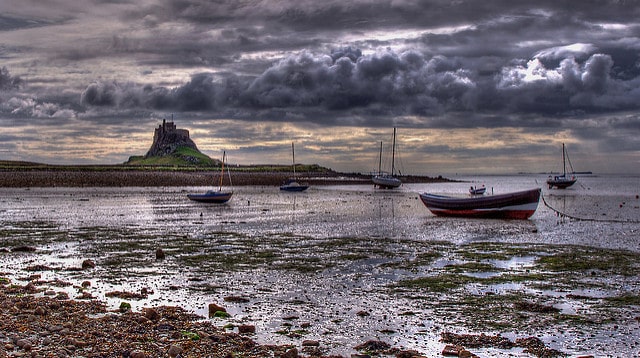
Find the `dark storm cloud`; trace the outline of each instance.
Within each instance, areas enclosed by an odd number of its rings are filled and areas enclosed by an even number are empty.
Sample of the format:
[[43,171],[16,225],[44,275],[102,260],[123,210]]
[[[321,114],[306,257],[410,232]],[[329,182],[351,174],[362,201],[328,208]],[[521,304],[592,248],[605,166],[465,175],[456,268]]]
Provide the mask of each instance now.
[[[81,48],[58,55],[76,60],[137,53],[140,64],[178,64],[182,66],[222,66],[247,75],[239,76],[222,71],[194,74],[190,81],[176,87],[109,80],[101,80],[87,86],[81,96],[81,104],[98,108],[197,111],[241,119],[264,119],[285,111],[299,118],[317,121],[325,110],[336,118],[388,116],[439,116],[449,112],[494,111],[498,113],[537,113],[543,115],[573,115],[580,113],[637,109],[638,37],[607,48],[598,45],[609,40],[604,29],[593,21],[608,21],[611,11],[620,11],[622,18],[631,18],[639,10],[622,2],[603,9],[607,2],[594,2],[576,8],[565,2],[539,2],[533,7],[507,1],[499,3],[432,1],[418,3],[397,1],[317,2],[255,2],[166,0],[152,6],[141,6],[121,18],[142,20],[139,25],[152,31],[112,35],[109,47]],[[397,51],[389,49],[366,54],[358,47],[330,47],[326,40],[344,29],[356,29],[362,33],[370,29],[414,29],[426,26],[470,26],[466,29],[438,34],[425,31],[420,41],[407,42],[416,49]],[[541,47],[539,43],[558,36],[577,37],[576,33],[590,33],[582,49],[576,50],[566,47],[579,42],[565,43],[555,47]],[[259,56],[240,62],[236,55],[276,49],[284,52],[282,59],[269,65]],[[172,33],[162,26],[168,22],[191,30]],[[318,50],[292,50],[319,46]],[[373,117],[369,123],[378,123]]]
[[155,5],[139,8],[139,14],[150,16],[158,21],[166,21],[170,19],[179,19],[190,23],[231,25],[244,23],[264,25],[267,29],[286,28],[302,32],[311,31],[359,30],[364,31],[372,29],[453,26],[470,23],[481,24],[511,17],[526,17],[531,23],[533,12],[542,18],[543,14],[550,13],[557,24],[552,27],[569,26],[577,19],[590,22],[610,21],[614,19],[623,22],[637,19],[640,12],[634,1],[617,1],[613,0],[595,1],[577,4],[572,0],[556,1],[538,1],[534,4],[520,1],[497,1],[483,2],[471,0],[453,2],[449,0],[413,1],[337,1],[333,0],[321,1],[309,1],[277,2],[266,0],[261,1],[241,2],[230,0],[213,2],[197,0],[164,0]]
[[0,69],[0,91],[15,90],[19,88],[22,83],[22,81],[19,77],[15,76],[11,76],[8,69],[5,66]]
[[[319,110],[344,113],[366,113],[370,115],[441,115],[446,112],[493,111],[507,113],[536,113],[542,115],[573,115],[580,112],[596,112],[638,109],[640,105],[640,77],[616,76],[612,56],[600,53],[582,53],[580,49],[591,52],[596,50],[588,45],[574,48],[559,48],[541,52],[538,57],[515,61],[493,72],[488,73],[465,67],[465,61],[439,56],[428,58],[416,51],[397,52],[385,51],[363,56],[359,50],[347,48],[324,55],[305,51],[288,57],[276,63],[255,78],[205,73],[195,74],[187,84],[174,88],[139,86],[130,83],[102,82],[90,84],[81,96],[85,105],[189,111],[214,111],[224,115],[243,112],[237,110],[286,110],[297,111],[302,115]],[[555,67],[547,67],[545,63],[553,62]]]
[[52,22],[31,18],[24,18],[8,16],[5,14],[0,14],[0,31],[5,31],[37,27],[50,25]]
[[[363,57],[358,50],[346,49],[327,55],[316,55],[306,52],[290,56],[278,62],[255,78],[251,79],[229,75],[221,78],[212,74],[195,74],[189,83],[174,89],[139,87],[130,84],[108,83],[101,82],[89,85],[82,95],[82,103],[94,106],[115,106],[122,107],[148,105],[155,109],[174,109],[198,111],[239,108],[250,109],[297,109],[303,112],[308,108],[319,108],[327,110],[345,110],[384,105],[387,109],[376,109],[376,111],[389,111],[404,114],[418,113],[424,109],[434,110],[416,102],[433,97],[429,102],[436,107],[451,105],[463,99],[469,83],[464,70],[447,71],[450,66],[442,65],[443,60],[439,58],[428,62],[418,53],[406,52],[399,55],[389,51]],[[443,104],[438,103],[438,98],[443,99]]]

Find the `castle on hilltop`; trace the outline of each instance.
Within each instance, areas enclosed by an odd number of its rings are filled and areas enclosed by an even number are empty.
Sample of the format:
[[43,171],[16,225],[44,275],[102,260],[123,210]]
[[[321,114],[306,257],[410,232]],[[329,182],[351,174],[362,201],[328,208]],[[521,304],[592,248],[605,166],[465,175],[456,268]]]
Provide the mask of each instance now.
[[162,123],[159,127],[155,129],[153,143],[151,147],[145,156],[145,158],[152,157],[165,156],[174,153],[178,147],[189,147],[199,152],[199,151],[196,145],[190,138],[188,130],[182,129],[178,129],[173,121],[168,122],[164,118]]

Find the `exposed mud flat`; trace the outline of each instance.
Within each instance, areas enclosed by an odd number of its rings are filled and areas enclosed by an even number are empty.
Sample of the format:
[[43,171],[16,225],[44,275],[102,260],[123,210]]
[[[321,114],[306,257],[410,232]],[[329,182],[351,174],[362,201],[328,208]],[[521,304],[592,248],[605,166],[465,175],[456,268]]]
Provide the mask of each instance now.
[[[564,205],[565,211],[598,220],[580,221],[560,216],[542,204],[531,220],[515,221],[434,218],[417,199],[418,191],[465,191],[466,183],[407,185],[397,191],[380,191],[359,185],[313,187],[301,195],[284,194],[269,186],[238,188],[230,204],[212,207],[187,201],[186,193],[203,188],[64,188],[4,190],[1,210],[3,214],[0,247],[5,248],[0,269],[14,284],[27,285],[30,276],[37,274],[53,292],[66,292],[73,298],[84,280],[92,284],[83,290],[112,310],[127,302],[135,313],[149,307],[179,305],[221,329],[235,330],[242,324],[256,327],[251,338],[262,344],[290,345],[302,350],[304,341],[316,341],[321,354],[351,355],[357,345],[367,341],[384,342],[392,348],[417,351],[427,356],[439,355],[449,343],[444,337],[498,336],[514,343],[507,347],[489,343],[464,347],[479,356],[535,356],[540,354],[515,342],[542,343],[547,351],[570,355],[621,356],[638,354],[640,281],[635,273],[640,265],[638,245],[638,209],[632,193],[601,193],[593,190],[575,198],[581,205]],[[579,192],[544,191],[550,206],[557,207]],[[224,307],[230,316],[208,317],[211,302]],[[516,177],[513,187],[530,186],[531,181]],[[111,292],[135,293],[131,296],[107,296]],[[95,263],[95,267],[81,268],[85,259]],[[595,204],[590,212],[583,208],[588,200]],[[56,279],[72,285],[55,287]],[[17,247],[31,247],[36,250],[12,250]]]

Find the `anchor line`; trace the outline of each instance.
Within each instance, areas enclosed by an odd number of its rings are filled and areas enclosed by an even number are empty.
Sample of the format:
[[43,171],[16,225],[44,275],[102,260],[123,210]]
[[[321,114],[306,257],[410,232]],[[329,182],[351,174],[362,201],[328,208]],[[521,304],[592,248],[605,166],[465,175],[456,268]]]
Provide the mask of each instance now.
[[561,211],[556,209],[546,202],[544,195],[541,195],[544,205],[561,217],[567,217],[567,218],[579,221],[603,222],[622,223],[640,223],[640,221],[636,220],[619,220],[611,219],[601,220],[593,218],[584,218],[571,215],[565,213]]

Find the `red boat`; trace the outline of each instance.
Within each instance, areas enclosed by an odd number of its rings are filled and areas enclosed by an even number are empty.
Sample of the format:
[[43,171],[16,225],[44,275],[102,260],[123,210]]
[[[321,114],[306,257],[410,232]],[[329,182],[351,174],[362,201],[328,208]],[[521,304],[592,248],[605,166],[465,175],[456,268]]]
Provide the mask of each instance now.
[[486,218],[519,219],[527,219],[533,215],[537,208],[541,192],[540,188],[523,191],[496,195],[481,196],[457,197],[426,193],[420,195],[421,200],[432,213],[438,216],[471,217]]

